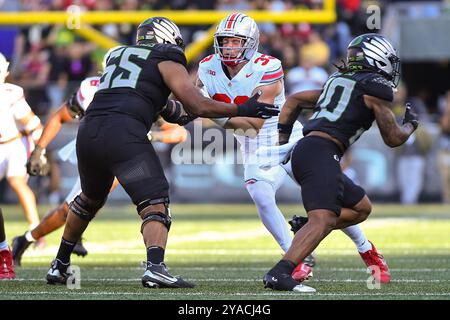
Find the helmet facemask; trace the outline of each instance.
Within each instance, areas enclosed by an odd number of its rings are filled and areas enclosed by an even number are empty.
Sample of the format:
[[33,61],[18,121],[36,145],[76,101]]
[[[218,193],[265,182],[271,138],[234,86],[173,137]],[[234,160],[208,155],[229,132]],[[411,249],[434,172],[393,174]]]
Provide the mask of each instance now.
[[[219,55],[219,59],[225,64],[231,66],[236,65],[245,60],[249,60],[254,53],[252,50],[251,39],[244,37],[235,36],[231,37],[225,36],[216,36],[214,39],[214,45],[215,53]],[[232,39],[240,39],[240,46],[228,46],[223,44],[225,37],[232,41]]]

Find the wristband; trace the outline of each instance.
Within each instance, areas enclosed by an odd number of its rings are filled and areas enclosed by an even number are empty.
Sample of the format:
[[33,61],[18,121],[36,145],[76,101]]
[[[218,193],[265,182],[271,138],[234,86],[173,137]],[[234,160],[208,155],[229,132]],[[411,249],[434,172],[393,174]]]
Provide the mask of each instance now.
[[278,123],[278,133],[287,134],[291,134],[293,129],[293,124],[286,124]]

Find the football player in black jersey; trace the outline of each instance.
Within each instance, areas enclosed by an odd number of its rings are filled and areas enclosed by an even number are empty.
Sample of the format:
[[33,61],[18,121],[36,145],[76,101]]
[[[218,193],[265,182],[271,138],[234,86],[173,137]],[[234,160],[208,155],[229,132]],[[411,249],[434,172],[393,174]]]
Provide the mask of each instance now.
[[[354,183],[341,172],[340,160],[347,148],[353,143],[376,121],[385,144],[391,147],[402,145],[418,126],[417,116],[407,106],[402,125],[398,125],[391,109],[394,91],[398,83],[400,62],[395,49],[385,37],[375,34],[364,34],[352,40],[348,47],[347,56],[347,63],[328,79],[322,90],[313,90],[296,93],[288,98],[279,117],[279,143],[284,145],[288,141],[293,124],[302,109],[314,109],[315,112],[303,128],[304,137],[294,147],[291,154],[291,164],[294,175],[301,188],[303,203],[309,220],[295,235],[292,245],[283,257],[264,277],[265,286],[277,290],[308,292],[302,285],[292,279],[291,274],[296,265],[315,249],[322,240],[334,229],[341,229],[364,221],[372,210],[370,201],[362,188]],[[384,283],[382,270],[373,270],[374,279]]]
[[177,104],[171,106],[178,112],[169,112],[162,114],[172,118],[188,113],[194,116],[208,117],[241,116],[266,118],[279,113],[273,105],[257,102],[258,94],[241,105],[218,102],[204,97],[193,84],[187,72],[183,41],[178,27],[169,18],[155,17],[146,20],[138,26],[136,45],[119,47],[110,52],[98,89],[79,127],[76,146],[77,150],[78,166],[82,191],[71,204],[59,250],[46,276],[48,284],[66,283],[71,274],[68,270],[70,262],[70,255],[77,241],[97,212],[104,205],[115,176],[133,201],[142,220],[141,231],[147,251],[147,266],[141,282],[146,287],[190,288],[194,286],[180,277],[175,277],[169,274],[164,263],[164,256],[168,233],[171,225],[171,216],[169,210],[169,187],[159,159],[147,137],[147,133],[163,109],[171,92],[181,101],[186,110],[180,110],[181,106]]

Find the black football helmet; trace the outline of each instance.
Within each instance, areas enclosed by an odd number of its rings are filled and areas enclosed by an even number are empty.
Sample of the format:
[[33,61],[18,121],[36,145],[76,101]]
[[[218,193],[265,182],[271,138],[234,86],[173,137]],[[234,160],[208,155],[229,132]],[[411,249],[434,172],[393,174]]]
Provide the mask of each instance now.
[[348,68],[353,71],[359,71],[368,70],[376,72],[384,76],[387,80],[391,81],[393,87],[396,88],[400,79],[400,60],[395,49],[392,45],[385,37],[378,34],[369,33],[361,35],[353,39],[348,46],[347,55],[347,60]]
[[136,40],[136,44],[140,45],[160,43],[170,43],[178,46],[184,49],[184,42],[182,38],[181,33],[178,27],[175,23],[168,19],[164,17],[154,17],[148,19],[144,21],[138,26],[137,31]]

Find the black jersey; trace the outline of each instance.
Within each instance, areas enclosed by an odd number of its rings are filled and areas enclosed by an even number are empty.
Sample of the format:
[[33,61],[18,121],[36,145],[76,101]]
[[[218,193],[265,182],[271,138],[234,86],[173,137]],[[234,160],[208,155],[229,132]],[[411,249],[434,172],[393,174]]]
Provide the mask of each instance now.
[[393,90],[390,82],[380,75],[375,73],[365,72],[354,72],[340,73],[338,72],[329,77],[325,84],[321,95],[316,105],[315,112],[310,119],[305,125],[303,131],[305,136],[312,131],[321,131],[327,133],[338,140],[347,148],[359,138],[363,132],[369,129],[375,119],[374,112],[365,105],[363,95],[373,96],[384,100],[393,101]]
[[155,120],[161,107],[165,105],[170,92],[161,75],[158,68],[158,64],[163,61],[170,60],[186,66],[186,58],[181,48],[175,45],[169,44],[156,44],[147,46],[122,46],[111,52],[107,60],[104,72],[101,77],[99,86],[94,98],[87,111],[85,116],[102,116],[112,114],[121,114],[130,116],[144,122],[149,130]]

